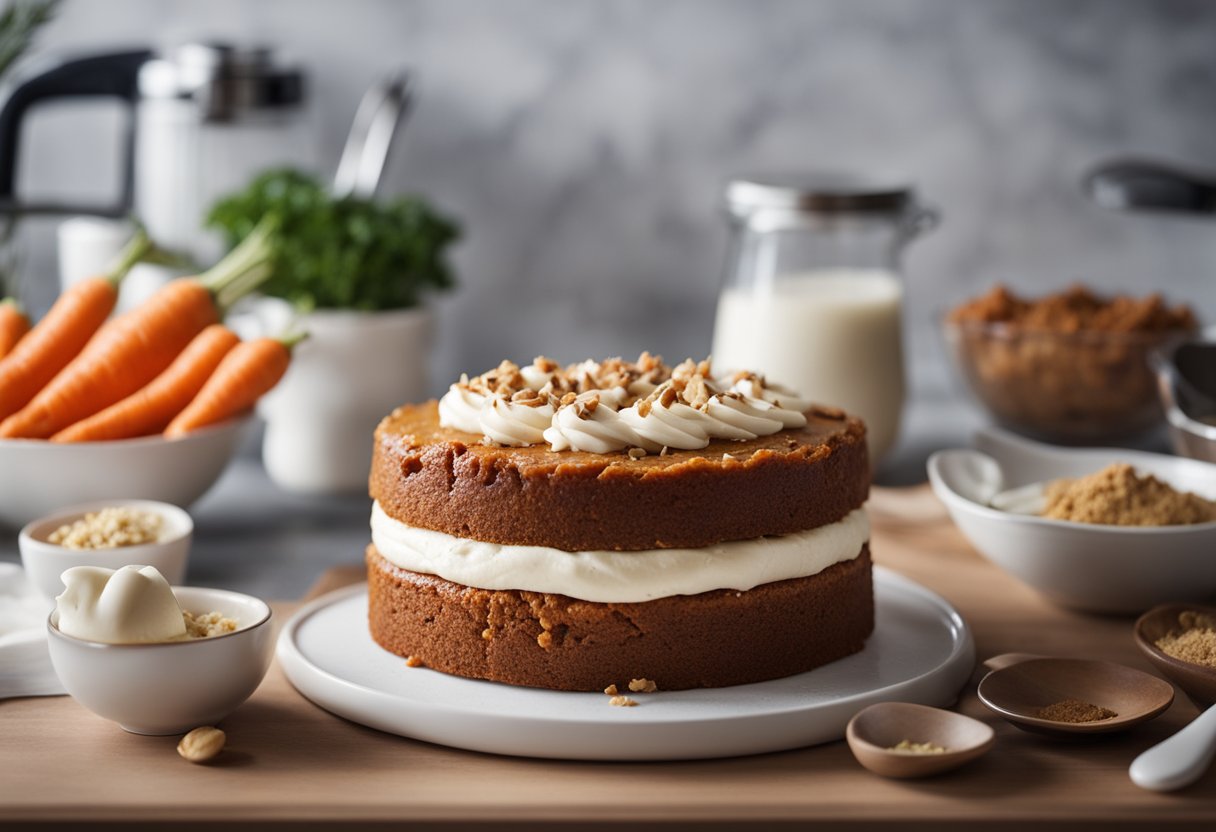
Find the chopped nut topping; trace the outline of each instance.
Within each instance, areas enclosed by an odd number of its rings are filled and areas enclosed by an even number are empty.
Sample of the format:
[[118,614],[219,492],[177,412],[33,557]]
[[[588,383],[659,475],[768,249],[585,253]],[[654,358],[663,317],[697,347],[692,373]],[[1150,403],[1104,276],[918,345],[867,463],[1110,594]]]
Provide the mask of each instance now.
[[112,506],[88,513],[73,523],[60,526],[47,537],[47,542],[71,549],[108,549],[157,542],[164,524],[161,515],[124,506]]
[[537,635],[537,643],[541,648],[548,649],[553,645],[553,635],[548,631],[546,630]]
[[652,693],[657,691],[657,685],[653,680],[644,679],[632,679],[629,684],[629,689],[631,692]]
[[670,454],[670,450],[668,446],[663,446],[660,452],[660,456],[666,456]]
[[492,640],[493,636],[491,628],[487,628],[483,629],[481,636],[485,640]]
[[617,687],[614,683],[605,688],[604,691],[605,694],[611,696],[617,696],[619,692]]
[[609,702],[610,705],[618,707],[634,707],[638,705],[638,702],[626,696],[620,695],[612,697]]
[[630,459],[637,460],[644,457],[648,454],[644,449],[635,447],[628,450],[627,453]]
[[423,663],[421,659],[415,655],[411,655],[406,658],[405,663],[407,667],[414,668],[422,667]]

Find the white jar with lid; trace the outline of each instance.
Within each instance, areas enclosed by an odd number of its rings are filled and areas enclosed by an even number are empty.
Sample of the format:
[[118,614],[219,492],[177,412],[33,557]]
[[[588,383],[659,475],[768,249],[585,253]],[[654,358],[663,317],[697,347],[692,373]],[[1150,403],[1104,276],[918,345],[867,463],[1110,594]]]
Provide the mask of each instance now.
[[820,173],[803,175],[739,177],[728,185],[727,198],[733,226],[733,240],[717,311],[712,352],[717,369],[745,368],[759,371],[816,402],[839,407],[863,418],[867,424],[872,465],[876,465],[896,441],[905,392],[901,321],[903,292],[899,261],[905,244],[937,223],[937,213],[918,204],[911,187],[899,180],[885,180],[844,174]]

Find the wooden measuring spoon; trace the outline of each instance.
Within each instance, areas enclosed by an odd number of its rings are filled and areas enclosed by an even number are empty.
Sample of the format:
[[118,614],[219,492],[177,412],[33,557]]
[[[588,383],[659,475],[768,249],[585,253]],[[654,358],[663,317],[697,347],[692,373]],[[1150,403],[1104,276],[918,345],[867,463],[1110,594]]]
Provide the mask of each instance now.
[[[979,721],[957,713],[916,704],[891,702],[874,704],[857,713],[848,724],[846,731],[847,742],[855,757],[865,768],[880,776],[903,779],[929,776],[954,769],[981,756],[993,746],[995,736],[991,727]],[[917,743],[931,743],[947,750],[937,753],[920,753],[890,750],[904,740]]]
[[[1033,656],[1029,654],[1005,654],[986,661],[985,666],[994,669],[981,680],[977,690],[978,696],[986,706],[1019,728],[1030,732],[1059,737],[1091,735],[1121,731],[1156,717],[1169,707],[1174,697],[1173,686],[1161,679],[1133,668],[1106,661]],[[1045,719],[1036,715],[1043,707],[1066,699],[1074,699],[1100,706],[1116,712],[1117,716],[1098,721],[1074,723]]]
[[1136,644],[1151,662],[1187,694],[1198,707],[1208,709],[1188,725],[1171,737],[1139,755],[1129,767],[1129,776],[1138,786],[1157,791],[1171,791],[1190,784],[1204,774],[1216,752],[1216,669],[1177,659],[1162,652],[1156,645],[1157,640],[1183,627],[1179,617],[1183,612],[1198,613],[1209,618],[1205,625],[1216,621],[1216,608],[1190,604],[1168,604],[1153,608],[1137,620],[1134,630]]

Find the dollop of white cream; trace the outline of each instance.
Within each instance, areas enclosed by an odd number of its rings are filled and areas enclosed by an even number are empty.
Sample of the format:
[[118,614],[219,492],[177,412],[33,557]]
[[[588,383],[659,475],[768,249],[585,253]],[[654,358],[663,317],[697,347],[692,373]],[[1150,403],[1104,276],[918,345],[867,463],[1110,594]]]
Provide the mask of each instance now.
[[440,425],[469,433],[477,433],[481,432],[480,414],[487,397],[458,383],[452,385],[439,402]]
[[593,453],[609,453],[632,447],[642,447],[650,451],[659,451],[661,446],[640,437],[621,416],[618,412],[602,404],[590,412],[576,404],[560,407],[554,415],[550,426],[542,435],[554,451],[571,450]]
[[855,510],[836,523],[785,536],[727,542],[703,548],[636,551],[599,551],[571,552],[540,546],[509,546],[461,538],[408,525],[387,516],[377,503],[373,507],[371,522],[373,543],[384,558],[403,569],[437,576],[463,585],[492,590],[519,590],[555,594],[598,603],[633,603],[680,595],[693,595],[718,589],[745,591],[766,583],[814,575],[836,563],[856,558],[869,538],[869,520],[864,508]]
[[620,412],[621,417],[635,432],[638,436],[658,446],[684,450],[704,449],[710,442],[710,420],[704,413],[681,402],[675,402],[667,407],[655,402],[644,417],[636,404]]
[[555,411],[551,404],[531,406],[511,402],[503,397],[495,395],[487,398],[478,415],[479,429],[481,433],[495,443],[506,446],[518,447],[538,444],[544,441],[544,431],[551,425]]
[[59,630],[67,635],[86,640],[117,644],[173,641],[186,637],[186,629],[181,608],[169,584],[156,568],[149,566],[128,565],[116,570],[90,566],[68,568],[61,577],[66,589],[55,599]]

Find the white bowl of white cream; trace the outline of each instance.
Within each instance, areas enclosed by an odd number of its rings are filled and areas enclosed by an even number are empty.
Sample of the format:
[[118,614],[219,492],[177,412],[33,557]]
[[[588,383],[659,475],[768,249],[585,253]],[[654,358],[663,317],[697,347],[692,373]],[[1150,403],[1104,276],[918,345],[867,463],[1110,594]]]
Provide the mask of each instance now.
[[[68,693],[88,709],[133,733],[153,735],[181,734],[200,726],[214,725],[244,702],[262,682],[273,655],[272,612],[262,599],[224,590],[169,586],[154,568],[129,566],[116,571],[85,567],[65,577],[66,587],[48,621],[48,643],[52,665]],[[189,638],[181,621],[183,610],[199,617],[213,612],[235,624],[229,633]]]

